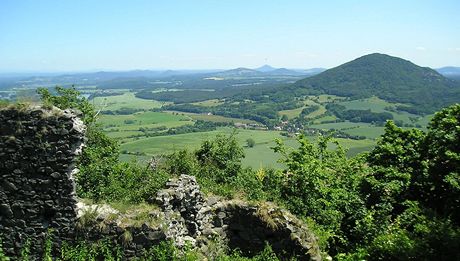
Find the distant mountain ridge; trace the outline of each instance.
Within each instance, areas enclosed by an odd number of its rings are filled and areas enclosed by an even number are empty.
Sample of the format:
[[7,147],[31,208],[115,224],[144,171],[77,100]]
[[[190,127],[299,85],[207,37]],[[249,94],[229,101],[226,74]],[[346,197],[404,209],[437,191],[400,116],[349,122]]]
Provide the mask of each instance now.
[[436,71],[437,71],[441,74],[448,78],[456,80],[460,80],[460,67],[446,66],[448,67],[444,67],[436,69]]
[[256,70],[242,67],[240,67],[238,68],[232,69],[219,72],[213,74],[213,76],[226,77],[234,77],[243,76],[247,77],[252,76],[261,76],[265,75],[264,73]]
[[255,69],[244,68],[242,67],[219,72],[212,74],[213,76],[224,77],[252,77],[273,76],[300,76],[304,75],[306,76],[310,75],[307,70],[303,71],[298,71],[285,68],[275,68],[268,65],[263,66]]
[[448,79],[436,71],[430,68],[418,66],[409,61],[400,58],[378,53],[366,55],[331,69],[325,71],[317,75],[298,81],[288,88],[294,93],[321,93],[358,98],[376,96],[389,101],[409,104],[413,105],[406,110],[416,112],[427,113],[432,112],[442,107],[453,103],[460,102],[460,84],[452,80]]

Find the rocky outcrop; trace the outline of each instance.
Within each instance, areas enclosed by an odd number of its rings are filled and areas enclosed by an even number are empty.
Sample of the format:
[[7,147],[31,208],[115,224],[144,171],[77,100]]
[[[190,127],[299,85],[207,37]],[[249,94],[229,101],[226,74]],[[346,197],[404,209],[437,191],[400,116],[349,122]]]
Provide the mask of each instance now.
[[295,257],[301,260],[321,260],[320,252],[316,238],[305,224],[286,211],[270,203],[258,204],[250,204],[246,202],[233,200],[228,201],[215,198],[205,198],[200,191],[194,176],[182,175],[177,179],[167,182],[167,188],[158,192],[156,200],[165,213],[165,221],[168,225],[165,231],[166,237],[174,241],[177,246],[181,247],[187,244],[200,248],[205,252],[209,242],[216,238],[225,242],[231,248],[238,248],[247,256],[251,256],[263,250],[266,243],[270,244],[275,252],[280,256],[287,258]]
[[39,253],[47,233],[52,230],[54,241],[57,245],[62,240],[69,240],[73,239],[76,216],[75,205],[76,207],[75,188],[73,177],[75,170],[75,156],[80,153],[84,137],[84,125],[76,116],[69,111],[62,111],[56,108],[49,110],[37,107],[29,108],[21,108],[10,107],[0,109],[0,232],[3,242],[4,251],[9,255],[17,255],[23,245],[27,240],[31,242],[31,253]]

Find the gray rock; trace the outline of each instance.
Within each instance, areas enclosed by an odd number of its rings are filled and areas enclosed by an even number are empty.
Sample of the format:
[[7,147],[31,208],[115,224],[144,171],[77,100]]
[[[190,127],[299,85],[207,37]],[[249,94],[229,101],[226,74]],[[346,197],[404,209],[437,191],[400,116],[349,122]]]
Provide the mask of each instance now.
[[3,217],[4,216],[8,218],[11,218],[13,215],[13,213],[9,205],[5,204],[0,204],[0,213]]

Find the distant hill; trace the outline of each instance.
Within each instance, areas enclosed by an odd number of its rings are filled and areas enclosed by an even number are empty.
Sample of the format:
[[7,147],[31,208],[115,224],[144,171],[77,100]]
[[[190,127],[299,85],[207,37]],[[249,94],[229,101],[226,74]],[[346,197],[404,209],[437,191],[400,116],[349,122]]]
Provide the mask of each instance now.
[[315,75],[322,72],[326,70],[327,69],[321,68],[301,69],[276,68],[269,65],[264,65],[262,66],[254,69],[254,70],[265,73],[265,74],[270,75],[275,75],[282,76],[280,75],[294,76],[301,75],[310,76]]
[[433,112],[444,106],[454,103],[460,102],[460,85],[458,82],[448,79],[436,71],[430,68],[417,66],[409,61],[399,58],[383,54],[374,53],[366,55],[334,68],[325,71],[319,74],[299,81],[289,87],[292,93],[321,93],[358,98],[376,96],[389,101],[409,104],[407,110],[412,112],[427,113]]
[[436,69],[436,71],[437,71],[441,74],[448,78],[454,79],[456,80],[460,80],[460,67],[454,67],[450,66],[448,67],[444,67]]
[[271,75],[285,75],[289,76],[302,75],[307,75],[306,73],[292,70],[284,68],[279,68],[265,73]]
[[268,72],[276,70],[278,68],[275,68],[269,65],[264,65],[255,69],[254,70],[261,72]]
[[214,72],[213,76],[224,77],[243,77],[258,76],[262,76],[266,75],[262,72],[256,70],[245,68],[240,67],[240,68],[233,69],[215,73]]

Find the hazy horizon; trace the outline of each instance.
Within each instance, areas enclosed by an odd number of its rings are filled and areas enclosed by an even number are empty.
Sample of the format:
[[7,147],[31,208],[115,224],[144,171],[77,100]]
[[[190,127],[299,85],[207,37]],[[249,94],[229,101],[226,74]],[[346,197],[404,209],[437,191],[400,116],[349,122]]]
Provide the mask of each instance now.
[[254,68],[267,64],[277,68],[331,68],[364,55],[377,52],[403,58],[421,66],[435,68],[450,66],[460,67],[460,17],[457,13],[460,8],[460,2],[453,0],[435,1],[423,0],[371,2],[365,1],[328,1],[308,3],[304,1],[236,1],[228,2],[208,1],[192,2],[170,1],[166,3],[155,3],[151,1],[133,1],[123,3],[112,1],[81,1],[75,2],[37,1],[15,1],[7,0],[0,3],[0,73],[50,73],[145,70],[199,70],[230,69],[239,67]]

